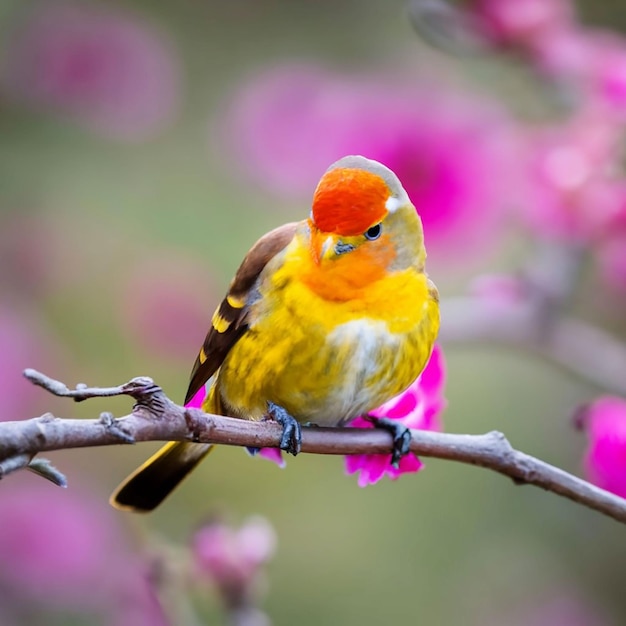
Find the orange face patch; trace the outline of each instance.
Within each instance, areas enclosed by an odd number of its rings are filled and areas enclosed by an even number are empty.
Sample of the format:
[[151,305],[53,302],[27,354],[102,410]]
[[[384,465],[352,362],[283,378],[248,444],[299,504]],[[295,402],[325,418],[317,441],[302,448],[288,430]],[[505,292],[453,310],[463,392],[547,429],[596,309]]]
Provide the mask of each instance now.
[[391,194],[384,180],[380,176],[364,170],[343,168],[337,168],[326,173],[320,181],[314,194],[312,209],[312,219],[318,229],[324,232],[331,232],[346,236],[352,236],[364,233],[368,228],[382,220],[387,213],[385,203]]

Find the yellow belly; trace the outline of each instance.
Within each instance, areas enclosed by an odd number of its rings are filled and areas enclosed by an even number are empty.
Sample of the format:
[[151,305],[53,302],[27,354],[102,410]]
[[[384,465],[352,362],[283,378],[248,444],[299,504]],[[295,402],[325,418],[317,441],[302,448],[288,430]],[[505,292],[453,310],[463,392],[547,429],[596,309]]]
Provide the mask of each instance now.
[[439,325],[438,306],[429,290],[426,276],[412,268],[392,274],[365,291],[363,297],[344,301],[330,301],[321,297],[300,281],[296,272],[287,262],[261,287],[259,300],[250,308],[250,327],[229,352],[217,375],[216,390],[222,400],[225,413],[250,419],[260,419],[266,412],[268,400],[282,406],[298,421],[327,425],[342,424],[376,407],[408,387],[422,370],[430,355]]

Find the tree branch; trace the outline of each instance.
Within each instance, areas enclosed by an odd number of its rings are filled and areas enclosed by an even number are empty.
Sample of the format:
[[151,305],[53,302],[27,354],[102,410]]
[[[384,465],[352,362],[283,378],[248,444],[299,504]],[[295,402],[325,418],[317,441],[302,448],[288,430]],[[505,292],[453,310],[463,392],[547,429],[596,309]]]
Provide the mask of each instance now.
[[601,329],[572,318],[560,317],[546,325],[538,316],[537,310],[533,302],[523,303],[517,306],[495,306],[481,298],[469,297],[457,297],[441,301],[441,315],[445,323],[441,327],[440,340],[445,344],[484,344],[489,342],[535,353],[579,377],[611,392],[626,396],[626,347],[620,340]]
[[[190,409],[174,404],[150,378],[141,377],[114,388],[91,388],[81,385],[75,390],[70,390],[63,384],[33,370],[25,370],[27,378],[56,395],[71,397],[78,401],[93,397],[108,397],[116,395],[129,395],[138,401],[131,414],[115,420],[110,413],[103,413],[100,418],[91,420],[58,418],[48,413],[38,418],[0,423],[0,468],[6,470],[1,475],[26,466],[26,461],[40,452],[64,449],[146,441],[190,441],[252,447],[278,447],[282,431],[280,425],[272,421],[256,422],[207,414],[197,409]],[[479,435],[465,435],[412,430],[411,451],[421,456],[450,460],[491,469],[514,480],[518,484],[532,484],[605,514],[626,524],[626,501],[566,472],[513,448],[503,434],[496,432]],[[303,427],[302,452],[338,455],[367,454],[385,454],[391,451],[391,436],[382,430],[372,429]]]

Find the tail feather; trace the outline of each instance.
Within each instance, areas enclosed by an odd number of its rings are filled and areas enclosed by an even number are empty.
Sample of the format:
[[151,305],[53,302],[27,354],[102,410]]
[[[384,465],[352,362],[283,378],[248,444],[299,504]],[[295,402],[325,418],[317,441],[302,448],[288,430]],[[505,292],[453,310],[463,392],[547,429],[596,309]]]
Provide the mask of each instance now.
[[118,509],[140,512],[149,512],[156,508],[169,494],[195,467],[211,450],[214,446],[210,444],[201,444],[186,442],[170,442],[159,450],[124,481],[120,485],[112,495],[109,502]]

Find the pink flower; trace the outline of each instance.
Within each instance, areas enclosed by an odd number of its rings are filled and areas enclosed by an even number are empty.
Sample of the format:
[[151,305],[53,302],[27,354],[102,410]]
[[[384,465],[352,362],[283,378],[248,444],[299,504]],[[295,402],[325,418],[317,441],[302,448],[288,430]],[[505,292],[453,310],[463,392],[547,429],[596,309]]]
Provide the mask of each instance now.
[[589,97],[593,98],[606,105],[614,112],[619,113],[622,123],[626,114],[626,38],[609,31],[592,31],[586,31],[587,39],[587,55],[588,61],[585,86]]
[[626,499],[626,400],[616,397],[606,396],[598,399],[583,409],[577,417],[579,423],[586,432],[588,437],[588,446],[584,461],[585,472],[590,480],[597,485]]
[[235,605],[241,604],[241,600],[253,592],[263,567],[272,557],[276,549],[277,538],[274,529],[264,518],[254,517],[247,520],[238,530],[219,522],[209,523],[198,530],[193,538],[192,550],[198,572],[201,576],[208,577],[216,586],[226,601]]
[[[443,390],[445,379],[445,366],[441,349],[436,345],[429,361],[423,372],[409,388],[402,393],[370,413],[376,417],[385,417],[398,420],[405,426],[412,429],[433,430],[441,430],[440,414],[445,405]],[[361,487],[378,482],[385,475],[396,480],[401,474],[418,472],[423,466],[422,462],[411,452],[401,459],[398,469],[391,466],[391,454],[377,455],[354,455],[345,457],[346,471],[349,475],[360,471],[358,483]],[[359,428],[374,428],[370,421],[358,417],[349,426]]]
[[164,626],[168,624],[151,582],[147,576],[145,564],[130,549],[122,528],[106,501],[74,486],[63,490],[26,472],[9,477],[0,491],[0,595],[9,614],[41,610],[52,616],[55,611],[90,616],[90,623],[109,623],[113,626],[131,625]]
[[45,405],[45,400],[40,391],[23,377],[22,373],[24,369],[29,367],[47,371],[54,360],[58,376],[62,367],[62,358],[57,352],[57,347],[49,336],[45,334],[39,322],[22,309],[9,307],[6,299],[0,306],[0,421],[18,420],[34,417],[41,412],[37,410]]
[[153,569],[140,563],[132,563],[133,567],[126,566],[125,571],[116,573],[116,578],[119,582],[119,591],[114,602],[109,602],[107,621],[108,626],[171,626],[171,622],[159,599],[155,583],[159,581],[159,577],[162,573],[162,566],[158,563]]
[[538,39],[549,38],[554,33],[569,27],[573,21],[574,11],[572,4],[569,0],[474,0],[469,10],[478,18],[488,38],[500,45],[524,46]]
[[479,276],[470,283],[469,288],[470,295],[482,300],[495,310],[504,310],[519,306],[525,302],[529,296],[527,283],[521,278],[515,275],[501,274],[490,274]]
[[119,303],[119,316],[122,327],[129,334],[132,341],[151,354],[167,359],[176,358],[187,361],[197,352],[208,329],[207,316],[214,308],[216,301],[204,295],[214,289],[207,272],[200,260],[186,259],[179,255],[162,253],[133,268],[122,284],[123,293],[116,299]]
[[623,124],[626,118],[626,39],[622,36],[607,30],[584,28],[580,26],[556,31],[549,36],[535,40],[527,52],[529,58],[539,70],[550,78],[566,85],[570,92],[570,98],[578,107],[589,108],[600,108],[603,116],[613,121],[614,127]]
[[74,488],[63,490],[29,474],[11,476],[0,492],[0,586],[14,602],[73,607],[81,610],[104,608],[110,600],[110,593],[116,576],[127,567],[121,530],[104,501],[79,492]]
[[141,140],[161,130],[171,119],[178,105],[179,71],[169,44],[147,24],[108,8],[66,3],[43,4],[30,11],[23,23],[14,27],[15,33],[5,56],[7,63],[0,85],[6,96],[39,108],[50,108],[75,119],[97,133],[113,138],[131,140]]
[[239,163],[247,164],[250,174],[259,184],[287,198],[297,196],[304,202],[310,197],[320,176],[333,161],[347,154],[360,154],[381,161],[397,173],[423,220],[430,251],[448,260],[453,250],[466,261],[468,251],[490,250],[495,244],[505,209],[510,201],[510,125],[503,114],[492,106],[448,89],[428,85],[406,86],[406,79],[396,82],[380,75],[351,76],[329,73],[316,66],[288,65],[268,70],[243,87],[232,103],[223,138]]
[[597,238],[620,211],[623,204],[624,188],[619,170],[619,136],[611,119],[606,117],[601,110],[591,109],[582,112],[561,126],[546,128],[527,134],[526,185],[519,202],[524,217],[538,235],[544,238],[556,238],[581,242],[590,242]]

